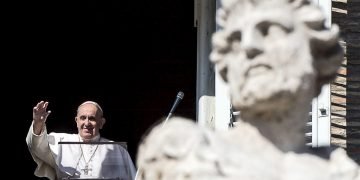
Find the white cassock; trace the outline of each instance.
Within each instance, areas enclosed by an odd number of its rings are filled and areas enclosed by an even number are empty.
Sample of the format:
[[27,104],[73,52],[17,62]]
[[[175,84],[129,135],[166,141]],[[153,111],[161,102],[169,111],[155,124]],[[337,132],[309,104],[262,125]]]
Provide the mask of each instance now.
[[[56,133],[47,134],[45,126],[43,132],[39,135],[35,135],[33,132],[33,127],[31,124],[26,140],[30,152],[34,160],[38,165],[34,174],[39,177],[47,177],[52,180],[59,179],[68,179],[72,178],[87,179],[110,179],[133,180],[135,179],[136,170],[127,150],[120,145],[116,144],[57,144],[62,141],[67,142],[77,142],[81,141],[78,134]],[[97,142],[113,142],[105,138],[99,136],[93,139]]]

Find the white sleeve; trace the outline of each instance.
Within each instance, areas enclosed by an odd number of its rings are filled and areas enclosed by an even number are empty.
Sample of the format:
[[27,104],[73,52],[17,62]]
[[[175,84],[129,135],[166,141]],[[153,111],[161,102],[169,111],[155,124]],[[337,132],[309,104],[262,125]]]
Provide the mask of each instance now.
[[131,178],[131,180],[134,180],[135,178],[136,173],[136,169],[132,160],[128,152],[126,151],[125,150],[126,154],[126,157],[128,162],[129,168],[129,175]]
[[40,135],[37,135],[33,133],[33,123],[32,123],[29,130],[26,138],[26,142],[29,149],[29,151],[34,161],[36,162],[37,166],[36,170],[35,170],[34,174],[39,177],[47,177],[51,180],[55,179],[56,175],[54,167],[56,167],[56,164],[49,146],[46,127],[44,127],[44,128]]
[[123,172],[127,174],[125,177],[128,178],[125,180],[133,180],[135,179],[136,171],[134,164],[127,150],[121,146],[119,146],[119,150],[121,154],[122,162],[125,165],[120,167],[125,169],[118,170],[120,171],[118,172]]

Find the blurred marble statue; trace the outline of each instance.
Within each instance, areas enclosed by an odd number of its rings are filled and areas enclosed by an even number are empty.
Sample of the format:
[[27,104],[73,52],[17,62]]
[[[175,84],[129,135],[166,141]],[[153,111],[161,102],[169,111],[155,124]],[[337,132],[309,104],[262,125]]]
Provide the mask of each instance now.
[[320,9],[308,0],[222,0],[222,8],[217,11],[217,23],[222,29],[213,34],[213,50],[210,57],[211,61],[217,65],[220,74],[229,87],[231,102],[236,111],[240,111],[236,127],[224,132],[215,132],[209,129],[198,126],[188,119],[177,117],[172,118],[163,128],[159,125],[153,128],[140,145],[137,159],[137,163],[141,170],[137,179],[146,180],[302,180],[360,180],[360,167],[348,157],[343,149],[322,148],[318,150],[312,150],[305,145],[305,128],[308,117],[309,106],[313,98],[319,94],[322,86],[332,81],[343,59],[343,51],[339,43],[339,28],[334,24],[330,29],[324,26],[325,18]]

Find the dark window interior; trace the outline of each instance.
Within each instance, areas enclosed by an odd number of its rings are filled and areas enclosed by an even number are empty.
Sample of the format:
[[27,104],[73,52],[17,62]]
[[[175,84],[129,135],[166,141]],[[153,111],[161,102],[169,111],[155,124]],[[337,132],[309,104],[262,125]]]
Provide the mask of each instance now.
[[23,132],[21,136],[27,176],[37,179],[33,174],[36,166],[27,150],[25,143],[25,137],[31,122],[31,109],[39,100],[46,100],[50,102],[49,108],[52,112],[47,121],[48,131],[77,133],[74,119],[77,106],[85,100],[94,100],[101,104],[107,120],[104,128],[101,132],[104,137],[117,141],[128,141],[128,150],[135,163],[138,144],[145,133],[161,119],[167,116],[178,92],[183,91],[185,95],[183,100],[176,109],[174,114],[195,120],[196,110],[196,29],[193,25],[193,13],[194,5],[193,1],[173,0],[148,1],[144,0],[110,0],[102,1],[98,0],[82,1],[75,1],[31,1],[24,5],[20,20],[23,54],[34,66],[28,76],[19,79],[18,83],[29,83],[33,85],[25,87],[22,97],[21,107]]

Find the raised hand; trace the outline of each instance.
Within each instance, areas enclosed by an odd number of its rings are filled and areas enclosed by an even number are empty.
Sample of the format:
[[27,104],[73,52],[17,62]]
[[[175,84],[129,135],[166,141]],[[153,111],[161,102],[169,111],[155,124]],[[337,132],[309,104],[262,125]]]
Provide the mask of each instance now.
[[33,122],[34,120],[33,129],[35,134],[39,135],[41,132],[42,128],[44,125],[47,118],[51,112],[52,111],[47,111],[48,103],[49,102],[41,101],[33,108]]

